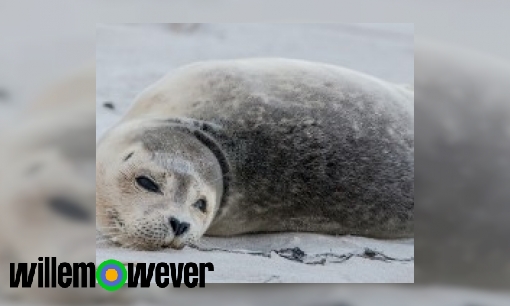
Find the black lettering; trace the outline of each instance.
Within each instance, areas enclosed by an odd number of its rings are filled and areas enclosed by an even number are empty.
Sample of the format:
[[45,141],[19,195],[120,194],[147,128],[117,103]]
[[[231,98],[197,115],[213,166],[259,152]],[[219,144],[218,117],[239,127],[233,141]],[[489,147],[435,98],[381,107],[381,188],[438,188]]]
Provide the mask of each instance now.
[[[73,287],[75,288],[79,287],[79,277],[81,274],[81,287],[86,289],[87,285],[87,274],[89,275],[89,287],[95,287],[95,267],[94,263],[88,263],[88,264],[81,262],[83,263],[74,263],[73,266]],[[89,269],[89,273],[87,273],[87,267]],[[80,268],[81,269],[81,273],[79,273]]]
[[[185,276],[184,281],[185,283],[188,288],[193,288],[197,286],[198,280],[198,266],[194,263],[187,263],[185,266]],[[191,277],[196,277],[191,279]]]
[[50,259],[49,257],[45,257],[45,267],[44,271],[45,277],[44,276],[45,282],[44,287],[47,288],[51,287],[50,286]]
[[56,257],[53,257],[51,258],[52,264],[51,263],[52,268],[51,281],[52,281],[51,286],[52,288],[56,288],[57,268]]
[[[44,286],[44,278],[43,280],[44,272],[44,264],[42,263],[38,263],[38,272],[37,270],[38,276],[38,287],[41,288]],[[41,261],[43,260],[41,256],[39,259]]]
[[150,283],[152,279],[154,270],[155,268],[155,263],[150,263],[149,266],[147,273],[147,277],[145,278],[141,278],[141,287],[145,287],[146,288],[150,287]]
[[[58,285],[63,288],[67,288],[71,285],[72,279],[70,278],[72,275],[71,265],[68,263],[64,262],[58,265]],[[63,279],[67,277],[67,280]]]
[[182,263],[180,263],[179,262],[177,272],[176,270],[175,263],[170,263],[171,276],[173,285],[174,287],[179,288],[182,282],[182,271],[184,264]]
[[[167,264],[165,263],[158,263],[156,266],[156,273],[155,277],[156,277],[155,281],[157,286],[161,288],[166,288],[169,284],[169,278],[168,280],[169,272],[169,268]],[[161,278],[164,277],[163,279]]]
[[20,280],[23,288],[27,288],[31,287],[36,268],[37,268],[37,263],[31,263],[31,267],[29,272],[27,272],[28,268],[27,263],[19,263],[17,272],[15,268],[15,263],[10,263],[10,288],[19,287]]
[[135,270],[133,272],[133,264],[129,262],[128,267],[129,272],[128,275],[128,287],[132,287],[136,288],[140,283],[140,287],[150,287],[150,282],[152,278],[155,266],[155,264],[150,262],[148,272],[145,263],[138,263]]
[[207,268],[209,272],[210,271],[214,271],[214,265],[210,262],[206,263],[200,263],[200,280],[199,287],[203,288],[204,286],[205,288],[205,268]]
[[138,269],[142,269],[142,265],[145,272],[145,263],[141,263],[137,264],[137,268],[135,271],[134,268],[134,264],[132,263],[128,263],[128,288],[136,288],[138,285],[138,278],[140,277],[140,273],[141,273]]

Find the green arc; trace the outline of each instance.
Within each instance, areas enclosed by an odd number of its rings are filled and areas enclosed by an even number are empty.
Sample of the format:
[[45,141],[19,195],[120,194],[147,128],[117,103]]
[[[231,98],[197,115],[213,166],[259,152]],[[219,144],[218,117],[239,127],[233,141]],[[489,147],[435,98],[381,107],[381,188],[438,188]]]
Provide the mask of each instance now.
[[[115,291],[123,287],[127,279],[127,271],[125,267],[120,261],[112,259],[104,261],[103,261],[96,270],[96,279],[100,286],[104,289],[108,291]],[[108,265],[114,265],[120,269],[122,273],[121,274],[121,278],[120,282],[116,285],[112,286],[107,284],[103,281],[101,277],[101,273],[103,273],[103,269]]]

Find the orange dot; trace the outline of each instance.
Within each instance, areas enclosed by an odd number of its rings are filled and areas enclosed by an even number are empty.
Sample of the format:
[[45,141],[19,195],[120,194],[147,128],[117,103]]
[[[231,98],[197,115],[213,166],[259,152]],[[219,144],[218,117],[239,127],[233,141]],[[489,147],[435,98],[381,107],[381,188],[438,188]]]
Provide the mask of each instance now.
[[108,269],[105,274],[105,278],[109,281],[111,282],[116,280],[118,278],[118,274],[116,270],[114,269]]

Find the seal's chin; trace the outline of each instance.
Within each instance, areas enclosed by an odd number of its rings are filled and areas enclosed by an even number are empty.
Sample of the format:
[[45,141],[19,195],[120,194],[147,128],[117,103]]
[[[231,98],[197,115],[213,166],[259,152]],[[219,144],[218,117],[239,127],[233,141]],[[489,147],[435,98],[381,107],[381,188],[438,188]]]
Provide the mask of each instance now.
[[169,245],[172,249],[181,250],[185,247],[186,244],[181,242],[173,242]]
[[169,243],[140,243],[132,246],[128,248],[131,248],[136,250],[145,251],[158,251],[163,250],[169,248],[180,250],[184,248],[186,244],[181,242],[175,242],[173,241]]
[[172,241],[168,244],[165,246],[177,250],[181,250],[186,246],[187,242],[186,240],[182,240],[182,239],[175,237],[177,238],[172,239]]

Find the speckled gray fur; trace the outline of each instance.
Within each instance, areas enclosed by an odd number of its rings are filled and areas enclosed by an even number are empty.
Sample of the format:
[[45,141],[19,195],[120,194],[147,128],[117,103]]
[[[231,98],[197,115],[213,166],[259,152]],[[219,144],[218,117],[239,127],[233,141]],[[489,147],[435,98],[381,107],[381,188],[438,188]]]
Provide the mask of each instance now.
[[187,129],[192,137],[212,139],[214,146],[222,152],[214,152],[216,157],[227,159],[223,169],[226,182],[221,207],[206,234],[213,235],[231,235],[254,232],[301,231],[389,238],[413,236],[414,178],[414,93],[371,77],[327,65],[313,64],[296,65],[284,74],[273,74],[230,64],[215,64],[209,67],[205,64],[194,77],[200,78],[199,87],[182,90],[200,91],[200,101],[185,101],[191,105],[183,118],[170,118],[162,125],[162,129]]

